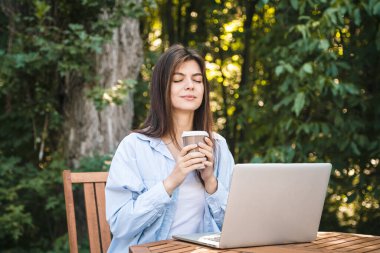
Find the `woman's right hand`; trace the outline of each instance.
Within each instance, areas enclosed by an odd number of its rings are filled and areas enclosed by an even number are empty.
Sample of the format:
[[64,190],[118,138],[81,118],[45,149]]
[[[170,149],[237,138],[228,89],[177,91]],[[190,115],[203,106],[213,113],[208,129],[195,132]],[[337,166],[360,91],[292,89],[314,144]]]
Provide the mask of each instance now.
[[199,146],[196,144],[191,144],[183,147],[178,156],[175,167],[172,172],[163,182],[165,189],[169,195],[172,195],[173,191],[181,184],[189,173],[197,169],[204,169],[205,167],[203,162],[207,160],[206,156],[200,152],[188,152]]

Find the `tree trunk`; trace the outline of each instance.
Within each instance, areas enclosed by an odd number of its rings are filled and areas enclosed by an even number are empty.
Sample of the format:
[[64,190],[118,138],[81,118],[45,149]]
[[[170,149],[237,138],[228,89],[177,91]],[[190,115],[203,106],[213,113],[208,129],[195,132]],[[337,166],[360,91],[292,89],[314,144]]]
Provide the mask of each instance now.
[[[249,69],[251,58],[250,50],[252,34],[252,19],[256,9],[256,5],[258,4],[258,0],[251,0],[246,2],[246,18],[244,22],[244,49],[242,55],[243,63],[241,69],[241,80],[239,86],[239,92],[238,90],[239,97],[247,88],[248,83],[247,79],[249,75]],[[244,131],[239,130],[238,127],[239,123],[238,118],[242,117],[243,107],[241,101],[237,101],[236,108],[234,115],[237,119],[235,121],[233,129],[233,140],[230,144],[231,149],[234,157],[238,157],[239,151],[237,147],[237,143],[241,143],[244,139]],[[244,130],[244,127],[240,128]],[[236,160],[240,161],[239,158]]]
[[188,7],[186,8],[186,12],[184,24],[183,31],[183,35],[181,43],[186,47],[188,46],[190,32],[191,18],[191,13],[194,9],[194,1],[190,1],[190,3]]
[[[64,141],[65,155],[69,162],[69,166],[78,167],[81,158],[98,154],[103,154],[114,152],[118,144],[129,132],[132,124],[133,112],[133,99],[132,94],[129,94],[124,104],[119,106],[113,105],[107,107],[101,111],[97,111],[92,100],[85,96],[90,87],[82,82],[77,80],[72,76],[66,77],[64,111]],[[139,32],[139,20],[128,18],[124,18],[122,24],[119,28],[114,30],[112,40],[104,46],[101,54],[96,56],[95,67],[96,75],[100,77],[99,85],[104,88],[108,88],[114,86],[118,80],[133,79],[137,78],[143,58],[142,43]],[[106,13],[103,18],[108,18]]]

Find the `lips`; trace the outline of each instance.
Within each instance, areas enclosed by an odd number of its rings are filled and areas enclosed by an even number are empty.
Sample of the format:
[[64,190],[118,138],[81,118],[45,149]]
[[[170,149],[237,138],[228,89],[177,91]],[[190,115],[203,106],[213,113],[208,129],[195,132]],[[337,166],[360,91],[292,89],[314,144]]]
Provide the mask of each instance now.
[[192,95],[187,95],[183,96],[180,96],[186,100],[189,100],[190,101],[195,99],[196,97]]

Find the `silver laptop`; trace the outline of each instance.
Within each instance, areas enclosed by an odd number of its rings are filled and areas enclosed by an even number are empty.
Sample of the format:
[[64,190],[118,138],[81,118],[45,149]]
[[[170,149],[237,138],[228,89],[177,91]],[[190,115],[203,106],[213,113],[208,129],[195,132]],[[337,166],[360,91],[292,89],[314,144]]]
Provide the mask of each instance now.
[[205,245],[217,248],[231,248],[291,243],[308,242],[313,241],[317,235],[330,174],[332,167],[330,163],[302,163],[298,164],[236,164],[234,170],[224,220],[224,224],[221,233],[194,234],[188,235],[174,235],[173,238]]

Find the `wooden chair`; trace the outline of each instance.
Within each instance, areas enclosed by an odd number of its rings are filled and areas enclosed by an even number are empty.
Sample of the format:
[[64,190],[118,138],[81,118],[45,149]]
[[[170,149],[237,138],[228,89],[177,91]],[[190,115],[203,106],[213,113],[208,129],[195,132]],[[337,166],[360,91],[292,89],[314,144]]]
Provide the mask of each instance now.
[[108,172],[78,172],[74,173],[69,170],[64,170],[62,174],[63,179],[64,191],[66,206],[66,210],[70,250],[71,253],[77,253],[78,251],[77,234],[73,195],[72,184],[77,183],[83,183],[86,214],[89,241],[91,253],[103,252],[107,252],[111,239],[110,229],[105,216],[105,184],[108,176]]

